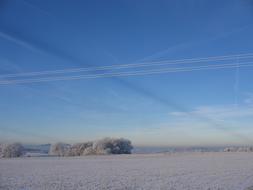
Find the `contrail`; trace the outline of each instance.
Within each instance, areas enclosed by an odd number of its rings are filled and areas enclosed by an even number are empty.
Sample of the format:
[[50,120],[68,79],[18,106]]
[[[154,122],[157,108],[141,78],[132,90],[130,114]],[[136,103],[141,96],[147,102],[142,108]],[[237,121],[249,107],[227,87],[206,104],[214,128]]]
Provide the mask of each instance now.
[[24,47],[33,51],[42,52],[42,51],[35,47],[31,45],[31,44],[17,38],[15,38],[12,36],[6,33],[0,31],[0,37],[4,39],[12,42]]

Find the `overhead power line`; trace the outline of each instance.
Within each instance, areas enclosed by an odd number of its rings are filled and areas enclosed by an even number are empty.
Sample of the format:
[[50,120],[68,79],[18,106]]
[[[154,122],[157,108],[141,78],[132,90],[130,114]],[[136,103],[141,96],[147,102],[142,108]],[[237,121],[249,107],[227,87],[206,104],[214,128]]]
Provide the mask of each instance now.
[[43,82],[56,81],[63,81],[70,80],[85,79],[104,78],[111,77],[128,76],[149,75],[154,74],[171,73],[184,72],[197,71],[204,70],[225,69],[241,67],[251,67],[253,66],[253,62],[246,62],[244,63],[239,63],[241,64],[236,63],[226,64],[213,65],[188,67],[166,68],[158,69],[153,69],[141,71],[118,72],[105,73],[99,74],[87,74],[72,76],[52,77],[36,78],[30,79],[26,79],[6,80],[0,80],[0,85],[16,84],[31,83]]
[[43,75],[64,74],[68,74],[81,72],[94,71],[103,71],[110,70],[125,69],[138,68],[145,67],[173,65],[182,64],[187,64],[205,62],[218,61],[222,61],[238,59],[242,60],[243,59],[248,59],[253,58],[253,53],[250,53],[246,54],[240,54],[221,56],[210,57],[196,58],[187,59],[169,60],[163,60],[148,62],[143,62],[128,64],[111,65],[107,66],[90,67],[80,68],[74,68],[57,70],[45,71],[25,72],[24,73],[4,74],[0,75],[0,78],[11,78],[20,77],[39,76]]

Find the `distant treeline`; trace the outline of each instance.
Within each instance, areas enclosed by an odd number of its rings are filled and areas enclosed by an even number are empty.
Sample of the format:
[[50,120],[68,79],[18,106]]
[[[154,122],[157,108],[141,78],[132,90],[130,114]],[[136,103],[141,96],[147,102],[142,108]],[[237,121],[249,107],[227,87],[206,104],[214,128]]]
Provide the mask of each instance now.
[[131,149],[132,151],[133,147],[130,140],[125,139],[121,138],[120,139],[110,138],[106,138],[99,140],[95,141],[91,141],[83,143],[78,143],[71,145],[63,143],[58,143],[51,145],[49,153],[50,155],[61,156],[75,156],[92,155],[96,155],[117,154],[131,154]]
[[249,146],[244,146],[246,147],[228,147],[224,149],[224,152],[253,152],[253,147]]
[[[131,141],[123,138],[105,138],[99,140],[86,142],[82,143],[77,143],[72,145],[64,143],[59,143],[53,144],[50,146],[49,155],[56,156],[74,156],[95,155],[120,154],[131,154],[131,152],[133,148]],[[19,143],[15,143],[11,144],[0,144],[0,157],[4,158],[19,157],[24,155],[28,151]]]

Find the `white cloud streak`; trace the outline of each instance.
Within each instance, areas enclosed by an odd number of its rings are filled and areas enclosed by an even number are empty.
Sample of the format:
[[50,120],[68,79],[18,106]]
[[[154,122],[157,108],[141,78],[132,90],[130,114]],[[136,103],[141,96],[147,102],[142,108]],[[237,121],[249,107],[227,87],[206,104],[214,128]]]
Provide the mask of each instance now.
[[240,106],[237,107],[239,108],[235,108],[234,105],[220,105],[218,106],[202,106],[194,108],[191,112],[171,112],[170,115],[174,116],[185,117],[193,115],[199,115],[214,119],[229,119],[243,117],[253,116],[253,106],[246,105]]

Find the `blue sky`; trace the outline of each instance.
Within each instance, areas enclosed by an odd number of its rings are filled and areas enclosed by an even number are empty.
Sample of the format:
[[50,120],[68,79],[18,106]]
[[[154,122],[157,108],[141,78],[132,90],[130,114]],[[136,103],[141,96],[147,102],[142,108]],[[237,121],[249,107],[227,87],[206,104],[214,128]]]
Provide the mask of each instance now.
[[[40,143],[60,141],[71,142],[84,141],[108,136],[130,138],[136,145],[152,145],[156,146],[181,145],[203,145],[248,144],[252,142],[250,138],[253,133],[252,123],[253,109],[253,72],[252,67],[243,67],[239,69],[234,68],[215,70],[207,70],[150,75],[91,79],[22,84],[0,85],[0,140],[5,141],[18,141],[26,143]],[[196,1],[114,1],[20,0],[5,0],[0,2],[0,75],[6,74],[65,69],[136,63],[160,60],[171,60],[240,54],[253,53],[252,35],[253,31],[253,2],[249,0],[241,1]],[[231,60],[240,62],[244,60]]]

